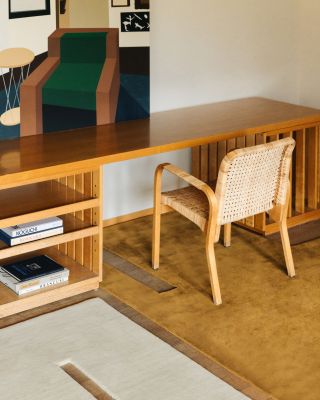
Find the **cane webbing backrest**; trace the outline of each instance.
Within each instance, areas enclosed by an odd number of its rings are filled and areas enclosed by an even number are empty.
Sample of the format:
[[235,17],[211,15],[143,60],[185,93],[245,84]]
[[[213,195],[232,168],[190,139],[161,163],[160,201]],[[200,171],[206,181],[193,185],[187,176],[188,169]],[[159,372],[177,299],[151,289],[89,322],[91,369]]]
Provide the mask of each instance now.
[[276,205],[285,204],[292,153],[296,142],[291,138],[286,138],[274,142],[232,151],[225,156],[220,166],[216,189],[216,194],[218,205],[218,209],[217,224],[221,225],[246,218],[271,209]]

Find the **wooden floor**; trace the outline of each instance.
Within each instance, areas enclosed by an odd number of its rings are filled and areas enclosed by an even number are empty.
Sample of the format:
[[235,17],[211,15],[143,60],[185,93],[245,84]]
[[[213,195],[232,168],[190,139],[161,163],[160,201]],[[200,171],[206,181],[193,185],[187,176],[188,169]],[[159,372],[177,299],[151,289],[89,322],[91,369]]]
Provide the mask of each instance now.
[[176,288],[176,287],[161,279],[150,274],[126,260],[111,252],[104,250],[103,253],[103,258],[104,262],[110,264],[119,271],[127,275],[158,293],[162,293],[167,292]]
[[[184,342],[153,322],[102,289],[99,289],[53,303],[1,319],[0,322],[0,328],[4,328],[29,319],[67,307],[98,296],[115,309],[162,340],[200,365],[210,372],[253,400],[276,400],[271,395],[266,393],[248,381],[230,371],[220,364],[199,351],[189,344]],[[82,373],[71,366],[67,366],[67,372],[72,373],[72,377],[95,397],[99,400],[112,400],[112,398],[87,377],[84,377]]]

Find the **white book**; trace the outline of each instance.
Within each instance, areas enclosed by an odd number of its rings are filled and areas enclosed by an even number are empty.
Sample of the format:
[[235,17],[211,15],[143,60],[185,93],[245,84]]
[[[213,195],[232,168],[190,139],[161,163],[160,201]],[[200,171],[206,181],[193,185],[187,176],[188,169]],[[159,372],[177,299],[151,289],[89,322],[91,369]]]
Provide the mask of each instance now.
[[65,267],[64,270],[43,276],[35,279],[24,281],[22,282],[15,278],[0,267],[0,282],[1,282],[12,290],[17,294],[20,295],[32,292],[36,290],[42,289],[46,287],[51,286],[68,281],[69,277],[69,270]]
[[33,241],[50,237],[64,233],[63,232],[63,226],[51,229],[44,231],[36,232],[36,233],[18,237],[13,238],[9,238],[5,235],[1,234],[0,239],[2,240],[10,246],[13,246],[26,243]]
[[63,220],[58,217],[52,217],[39,220],[13,226],[1,229],[5,234],[11,237],[17,237],[31,234],[42,231],[59,227],[63,226]]

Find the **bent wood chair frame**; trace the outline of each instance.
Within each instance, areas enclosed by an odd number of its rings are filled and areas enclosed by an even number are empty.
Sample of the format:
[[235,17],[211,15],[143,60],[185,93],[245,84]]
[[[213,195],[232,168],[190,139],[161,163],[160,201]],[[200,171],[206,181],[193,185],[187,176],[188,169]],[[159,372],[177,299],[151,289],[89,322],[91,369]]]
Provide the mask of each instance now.
[[[224,225],[224,246],[229,246],[231,242],[231,223],[258,213],[267,212],[270,216],[279,226],[288,275],[293,278],[295,272],[287,228],[287,214],[290,197],[289,182],[289,174],[293,149],[296,143],[291,137],[279,141],[232,151],[225,156],[221,163],[215,192],[209,185],[175,166],[170,164],[162,164],[158,166],[155,173],[154,192],[154,207],[152,249],[152,267],[158,270],[160,257],[160,233],[161,211],[163,205],[171,207],[199,226],[206,236],[205,246],[211,286],[214,303],[218,305],[222,303],[220,288],[217,271],[214,247],[214,243],[219,240],[221,226]],[[161,193],[162,177],[164,170],[176,175],[190,185],[191,190],[195,189],[203,193],[206,199],[207,213],[205,222],[196,208],[188,209],[185,202],[181,205],[178,199],[181,193],[189,191],[189,187],[165,193]],[[251,163],[261,164],[259,173],[260,181],[257,185],[250,174]],[[244,187],[242,177],[249,183],[251,187]],[[237,186],[237,190],[233,190],[233,185]],[[261,193],[263,186],[265,190]],[[228,197],[232,200],[228,202]]]

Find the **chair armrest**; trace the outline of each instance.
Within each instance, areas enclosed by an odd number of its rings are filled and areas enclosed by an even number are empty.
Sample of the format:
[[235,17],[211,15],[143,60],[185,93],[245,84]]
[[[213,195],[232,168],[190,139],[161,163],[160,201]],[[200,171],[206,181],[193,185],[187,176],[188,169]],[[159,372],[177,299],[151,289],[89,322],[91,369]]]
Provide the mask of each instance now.
[[60,57],[48,57],[36,68],[22,84],[21,87],[22,90],[26,87],[38,88],[40,85],[42,89],[42,87],[55,68],[57,67],[60,61]]
[[60,61],[59,57],[49,57],[41,63],[29,76],[21,85],[20,90],[20,101],[21,123],[21,127],[20,136],[26,136],[43,133],[42,106],[42,88],[49,77],[58,65]]
[[[163,168],[182,179],[191,185],[195,187],[200,190],[204,189],[202,188],[209,185],[197,178],[178,167],[174,165],[170,164],[164,164]],[[212,190],[210,187],[209,188]]]
[[161,175],[163,170],[166,170],[171,173],[177,176],[181,179],[193,186],[204,193],[208,199],[210,209],[213,207],[216,211],[217,203],[215,193],[209,185],[188,173],[176,166],[168,163],[165,163],[158,166],[156,172],[157,177],[157,171]]
[[97,121],[97,125],[102,125],[111,123],[115,122],[118,99],[120,87],[120,83],[119,60],[107,58],[104,64],[97,88],[96,93],[96,101]]
[[109,29],[107,37],[107,55],[101,74],[96,92],[96,107],[97,125],[109,124],[115,122],[120,88],[120,78],[119,55],[119,33],[117,29]]
[[165,164],[161,164],[156,168],[154,182],[154,214],[155,216],[159,215],[161,206],[161,184],[163,171],[165,170],[177,176],[197,189],[203,192],[207,198],[209,207],[209,212],[207,224],[206,238],[207,244],[219,240],[220,227],[216,226],[217,219],[218,203],[214,192],[211,187],[204,182],[193,176],[189,174],[180,168],[168,163],[163,163]]

